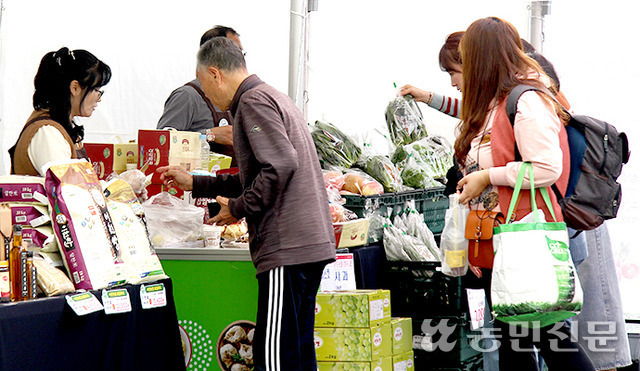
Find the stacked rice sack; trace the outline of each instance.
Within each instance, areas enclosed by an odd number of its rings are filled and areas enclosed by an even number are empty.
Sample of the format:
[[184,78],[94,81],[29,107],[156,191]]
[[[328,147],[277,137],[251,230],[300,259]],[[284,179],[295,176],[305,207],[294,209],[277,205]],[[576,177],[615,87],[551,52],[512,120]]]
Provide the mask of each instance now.
[[50,221],[49,206],[45,191],[45,182],[43,177],[12,175],[0,176],[0,188],[2,192],[1,199],[5,206],[11,207],[11,225],[22,225],[22,241],[27,244],[28,249],[46,256],[52,264],[61,266],[62,263]]
[[82,160],[71,160],[52,164],[46,172],[45,190],[51,206],[51,218],[54,232],[58,242],[65,266],[76,288],[89,290],[106,288],[128,283],[137,283],[150,281],[166,277],[158,259],[151,247],[141,214],[135,212],[137,200],[131,187],[118,182],[109,186],[115,196],[108,200],[91,164]]

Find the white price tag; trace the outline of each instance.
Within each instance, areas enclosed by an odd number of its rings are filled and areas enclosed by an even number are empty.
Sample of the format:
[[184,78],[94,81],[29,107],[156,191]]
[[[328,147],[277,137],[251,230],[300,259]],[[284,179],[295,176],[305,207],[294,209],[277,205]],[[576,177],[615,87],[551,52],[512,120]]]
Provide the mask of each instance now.
[[484,290],[480,289],[466,289],[468,301],[469,311],[471,322],[471,329],[476,330],[484,326],[485,304],[485,294]]
[[166,291],[163,283],[144,286],[146,285],[141,285],[140,291],[141,303],[143,309],[148,309],[153,308],[162,307],[166,306],[167,302],[166,295]]
[[80,316],[102,310],[103,308],[102,304],[98,300],[91,292],[86,292],[72,295],[67,295],[66,298],[67,302],[77,315]]
[[132,308],[130,297],[128,291],[125,289],[117,289],[113,290],[102,290],[102,301],[104,308],[105,313],[108,314],[123,313],[130,312]]
[[356,288],[354,262],[352,253],[348,253],[344,254],[337,254],[336,261],[327,265],[324,270],[321,281],[320,290],[324,292],[328,291],[343,290],[355,290]]

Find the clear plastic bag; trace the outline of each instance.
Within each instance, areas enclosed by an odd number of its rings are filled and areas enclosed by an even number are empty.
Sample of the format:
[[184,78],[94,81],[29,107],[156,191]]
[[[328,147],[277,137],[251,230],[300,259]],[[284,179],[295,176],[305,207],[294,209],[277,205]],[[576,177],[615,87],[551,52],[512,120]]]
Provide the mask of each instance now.
[[469,213],[469,207],[459,203],[459,194],[455,193],[449,196],[449,207],[446,211],[445,216],[445,224],[441,236],[440,246],[442,266],[442,272],[447,275],[452,276],[463,276],[468,271],[468,241],[465,237],[465,230],[467,217]]
[[150,238],[154,246],[159,247],[164,247],[177,243],[195,241],[202,238],[203,230],[204,209],[190,204],[181,199],[171,195],[167,192],[162,192],[147,200],[142,204],[147,221]]
[[391,140],[395,145],[402,145],[411,143],[427,136],[426,126],[424,123],[422,114],[412,95],[398,96],[388,103],[388,105],[385,113],[385,117]]

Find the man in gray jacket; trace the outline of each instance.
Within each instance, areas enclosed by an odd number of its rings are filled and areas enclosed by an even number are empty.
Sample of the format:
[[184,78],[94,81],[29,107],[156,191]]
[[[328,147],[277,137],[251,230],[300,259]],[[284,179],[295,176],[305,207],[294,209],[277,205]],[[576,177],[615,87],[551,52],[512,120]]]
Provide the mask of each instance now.
[[239,169],[239,174],[214,177],[190,175],[180,167],[164,167],[158,169],[165,184],[172,183],[185,190],[192,190],[194,197],[216,197],[222,211],[209,221],[219,224],[230,224],[244,217],[248,223],[250,251],[256,269],[259,289],[258,308],[253,350],[255,370],[316,370],[315,351],[313,337],[315,298],[324,266],[335,259],[335,240],[324,183],[314,144],[302,114],[289,97],[263,82],[255,75],[248,74],[242,52],[235,43],[225,38],[216,37],[204,44],[198,53],[197,78],[206,94],[218,108],[231,110],[234,119],[233,142]]

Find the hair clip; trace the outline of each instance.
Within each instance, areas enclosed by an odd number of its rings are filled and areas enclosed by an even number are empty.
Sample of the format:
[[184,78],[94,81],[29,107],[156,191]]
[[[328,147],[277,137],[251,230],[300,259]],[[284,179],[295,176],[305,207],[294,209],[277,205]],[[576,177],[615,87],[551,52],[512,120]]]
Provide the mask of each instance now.
[[61,67],[62,63],[61,65],[61,59],[62,58],[58,57],[56,59],[58,65]]
[[75,60],[75,57],[73,51],[69,51],[69,53],[73,60]]

